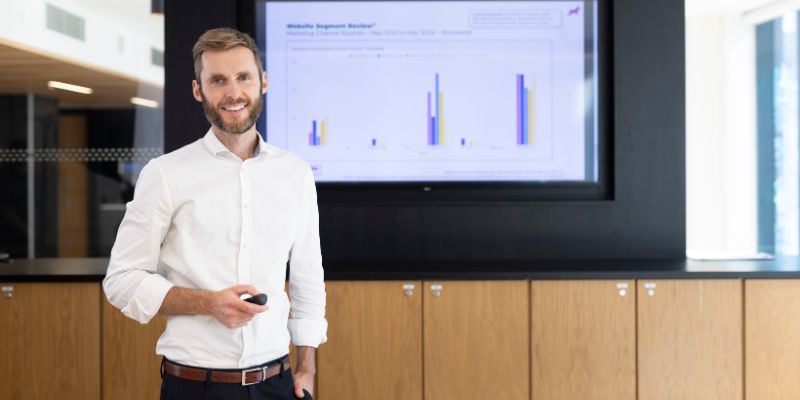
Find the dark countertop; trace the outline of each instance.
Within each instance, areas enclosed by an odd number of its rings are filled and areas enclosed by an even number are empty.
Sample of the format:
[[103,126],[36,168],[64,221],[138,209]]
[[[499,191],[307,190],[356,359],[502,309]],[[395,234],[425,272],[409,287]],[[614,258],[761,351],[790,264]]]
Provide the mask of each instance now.
[[[536,280],[555,279],[800,279],[800,257],[793,256],[763,260],[700,261],[684,259],[675,260],[655,259],[623,260],[542,260],[520,261],[406,261],[345,263],[341,262],[325,262],[325,280],[517,280],[532,279]],[[0,262],[0,282],[100,282],[104,278],[108,262],[108,258],[51,258],[47,259],[18,259],[6,264]]]

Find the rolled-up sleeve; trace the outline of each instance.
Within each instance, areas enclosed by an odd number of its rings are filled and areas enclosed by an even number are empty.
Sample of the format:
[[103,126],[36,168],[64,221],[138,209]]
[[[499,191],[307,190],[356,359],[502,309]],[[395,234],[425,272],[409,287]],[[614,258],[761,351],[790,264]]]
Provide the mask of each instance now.
[[109,266],[103,284],[103,289],[110,303],[121,310],[127,316],[143,324],[147,323],[157,314],[168,291],[174,285],[158,273],[158,266],[160,247],[165,237],[171,221],[171,204],[169,188],[162,171],[154,158],[143,168],[138,179],[133,200],[127,204],[125,214],[118,231],[111,253]]
[[301,225],[292,247],[290,258],[290,269],[289,286],[291,298],[291,316],[288,323],[292,344],[296,346],[306,346],[317,347],[327,340],[327,322],[325,318],[326,297],[319,234],[319,219],[316,192],[313,175],[309,167],[304,174],[304,184]]

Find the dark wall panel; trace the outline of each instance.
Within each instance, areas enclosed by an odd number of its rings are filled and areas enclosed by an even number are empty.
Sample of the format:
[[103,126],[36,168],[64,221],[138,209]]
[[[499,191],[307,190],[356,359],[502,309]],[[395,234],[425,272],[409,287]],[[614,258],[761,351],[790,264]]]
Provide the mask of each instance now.
[[[354,261],[377,260],[526,260],[549,258],[683,258],[685,254],[685,123],[684,6],[682,1],[643,0],[615,0],[612,4],[614,106],[613,155],[613,200],[603,201],[486,203],[471,205],[366,206],[320,205],[320,222],[324,256],[328,260]],[[249,2],[224,2],[173,0],[167,3],[166,150],[172,150],[198,138],[208,126],[189,91],[192,71],[189,49],[201,32],[217,23],[251,28]]]
[[0,149],[3,153],[0,163],[0,182],[2,182],[2,195],[0,195],[0,253],[5,252],[16,258],[28,257],[28,250],[27,181],[28,167],[26,162],[19,160],[18,153],[27,149],[27,101],[26,96],[0,95]]
[[237,27],[237,1],[191,0],[170,0],[165,2],[165,107],[165,136],[164,140],[165,152],[177,149],[203,136],[210,127],[204,116],[201,105],[192,97],[192,81],[194,77],[192,54],[192,48],[199,36],[208,29],[223,27]]

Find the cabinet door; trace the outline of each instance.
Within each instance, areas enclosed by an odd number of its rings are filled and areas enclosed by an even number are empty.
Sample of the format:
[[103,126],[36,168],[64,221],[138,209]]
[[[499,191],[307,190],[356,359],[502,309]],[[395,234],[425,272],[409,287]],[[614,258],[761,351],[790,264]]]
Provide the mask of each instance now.
[[531,288],[531,352],[532,368],[531,383],[533,399],[542,400],[604,399],[635,400],[636,396],[636,301],[634,281],[533,281]]
[[413,400],[422,398],[422,330],[420,282],[326,282],[327,298],[328,342],[320,346],[317,365],[318,385],[318,398],[322,400],[369,400],[373,399],[392,400]]
[[738,280],[658,280],[654,281],[638,281],[638,336],[639,400],[665,399],[734,400],[743,398],[743,329],[742,282]]
[[100,398],[100,285],[96,283],[2,283],[4,296],[0,300],[0,378],[0,399],[44,399],[83,400]]
[[746,362],[745,369],[746,399],[794,400],[800,398],[800,380],[797,375],[800,370],[800,320],[800,280],[747,280],[745,284],[746,307],[745,312],[745,324]]
[[165,328],[165,319],[161,316],[157,316],[147,324],[143,325],[123,315],[121,311],[112,306],[104,298],[102,311],[103,319],[103,333],[102,337],[103,359],[103,399],[126,400],[155,399],[159,397],[161,381],[160,372],[161,357],[156,355],[155,350],[157,341]]
[[530,345],[529,328],[529,281],[463,281],[459,282],[426,282],[424,297],[424,400],[484,400],[488,399],[525,400],[529,399],[529,379],[530,375],[529,354]]

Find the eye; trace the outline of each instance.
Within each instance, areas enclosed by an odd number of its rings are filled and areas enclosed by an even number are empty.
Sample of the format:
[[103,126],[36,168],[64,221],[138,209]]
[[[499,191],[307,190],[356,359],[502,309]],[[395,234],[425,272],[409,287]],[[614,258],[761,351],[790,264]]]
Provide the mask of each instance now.
[[216,84],[220,84],[224,82],[224,79],[220,78],[216,78],[212,80],[212,83]]
[[249,80],[250,78],[250,76],[248,75],[241,75],[239,78],[239,79],[244,81],[245,80]]

